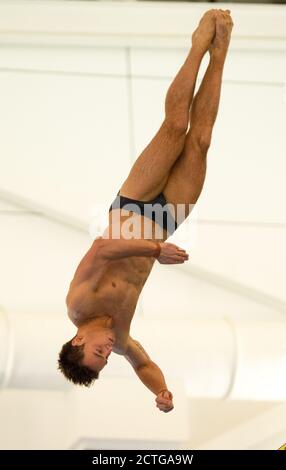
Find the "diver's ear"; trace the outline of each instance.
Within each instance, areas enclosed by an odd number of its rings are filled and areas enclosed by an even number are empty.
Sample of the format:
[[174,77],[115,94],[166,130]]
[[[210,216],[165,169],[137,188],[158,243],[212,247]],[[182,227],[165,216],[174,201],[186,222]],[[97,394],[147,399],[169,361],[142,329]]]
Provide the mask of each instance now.
[[84,341],[83,342],[83,337],[81,336],[77,336],[79,335],[75,336],[72,340],[71,344],[73,345],[71,346],[78,346],[82,345]]

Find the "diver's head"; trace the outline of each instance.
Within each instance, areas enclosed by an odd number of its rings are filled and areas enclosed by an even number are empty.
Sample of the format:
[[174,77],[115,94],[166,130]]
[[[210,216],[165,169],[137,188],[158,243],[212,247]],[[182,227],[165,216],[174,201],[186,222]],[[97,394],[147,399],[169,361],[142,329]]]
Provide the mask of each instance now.
[[60,352],[58,362],[60,370],[66,378],[76,384],[90,386],[99,376],[99,372],[106,366],[109,357],[112,351],[115,339],[113,329],[101,326],[96,320],[87,323],[78,328],[77,335],[71,340],[64,344]]

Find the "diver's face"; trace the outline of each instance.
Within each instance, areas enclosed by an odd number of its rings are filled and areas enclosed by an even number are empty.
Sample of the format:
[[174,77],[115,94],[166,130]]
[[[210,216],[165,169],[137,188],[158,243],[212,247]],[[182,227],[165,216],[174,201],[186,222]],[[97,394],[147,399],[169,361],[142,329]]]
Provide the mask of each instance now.
[[84,358],[81,364],[85,365],[93,370],[99,371],[103,369],[108,362],[108,358],[111,354],[114,342],[113,338],[107,330],[99,330],[101,331],[92,332],[88,333],[84,339]]

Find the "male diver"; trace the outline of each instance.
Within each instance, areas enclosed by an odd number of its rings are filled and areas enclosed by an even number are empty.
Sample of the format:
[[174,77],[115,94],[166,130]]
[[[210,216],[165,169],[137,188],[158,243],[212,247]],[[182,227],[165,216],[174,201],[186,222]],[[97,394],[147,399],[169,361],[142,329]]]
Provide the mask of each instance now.
[[[212,9],[204,14],[192,36],[192,45],[185,61],[167,91],[165,102],[165,117],[157,133],[135,162],[109,210],[109,225],[100,238],[96,238],[76,269],[66,299],[69,319],[77,326],[77,335],[63,346],[59,356],[59,368],[68,380],[81,385],[90,386],[108,362],[111,352],[124,356],[131,364],[139,378],[148,389],[156,395],[156,405],[163,413],[173,410],[173,397],[167,386],[162,371],[152,360],[139,342],[129,335],[130,326],[139,296],[156,260],[162,264],[183,264],[189,257],[185,250],[165,241],[187,216],[200,195],[205,180],[207,155],[211,140],[212,131],[218,111],[223,71],[233,25],[230,10]],[[208,51],[209,55],[208,66],[197,93],[193,97],[198,73],[202,59]],[[132,221],[133,232],[130,239],[130,217]]]

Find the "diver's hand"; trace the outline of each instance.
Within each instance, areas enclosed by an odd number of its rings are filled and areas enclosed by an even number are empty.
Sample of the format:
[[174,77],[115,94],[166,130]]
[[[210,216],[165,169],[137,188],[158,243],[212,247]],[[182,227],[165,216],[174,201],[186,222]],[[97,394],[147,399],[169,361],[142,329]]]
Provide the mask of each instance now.
[[174,244],[166,242],[162,243],[160,243],[161,249],[160,255],[158,258],[159,263],[164,264],[181,264],[188,260],[189,256],[184,249],[180,248]]
[[173,396],[171,392],[167,390],[163,390],[157,395],[156,402],[156,406],[162,411],[166,413],[170,411],[174,408],[173,401]]

